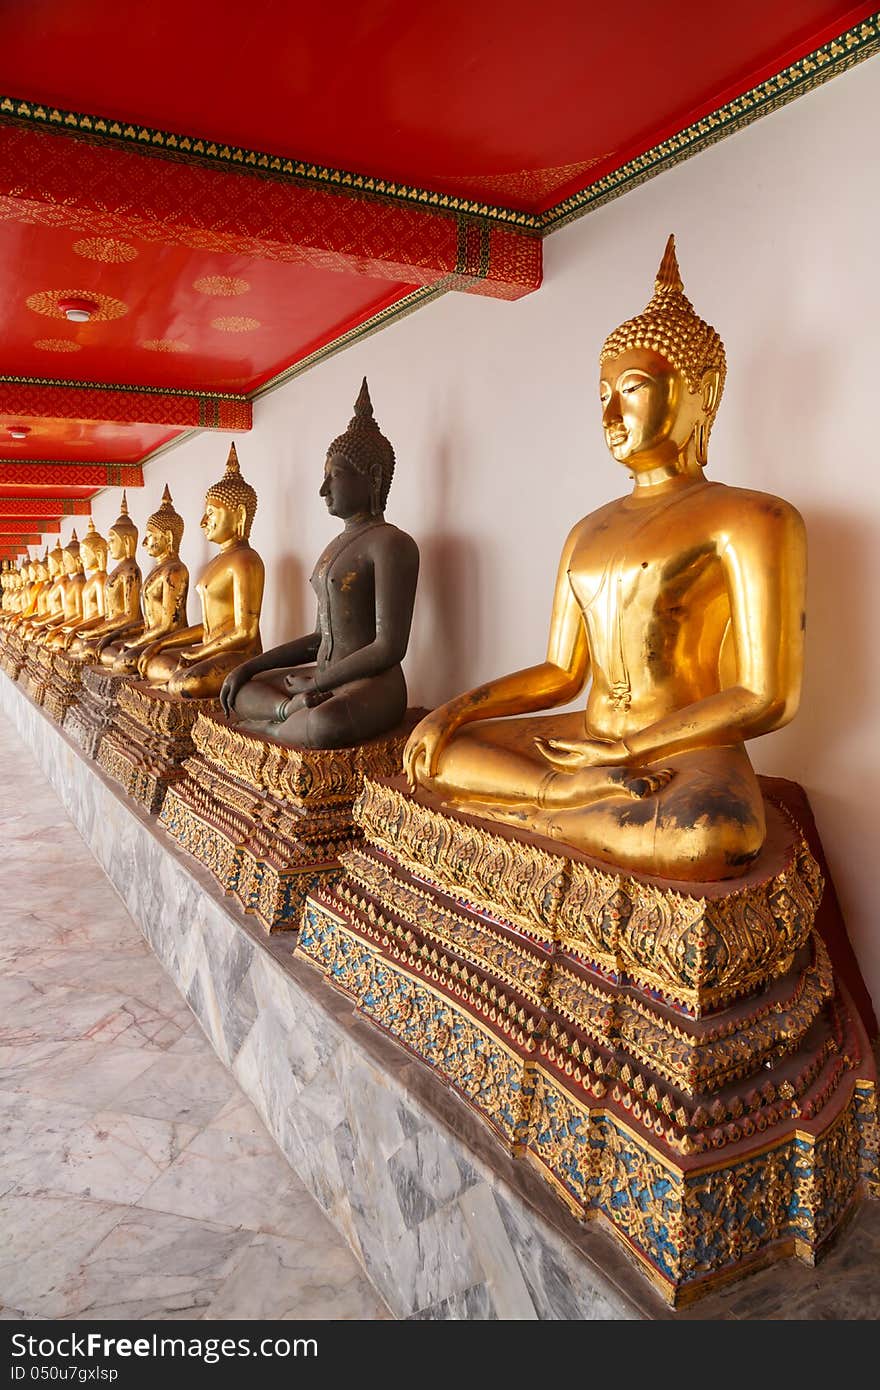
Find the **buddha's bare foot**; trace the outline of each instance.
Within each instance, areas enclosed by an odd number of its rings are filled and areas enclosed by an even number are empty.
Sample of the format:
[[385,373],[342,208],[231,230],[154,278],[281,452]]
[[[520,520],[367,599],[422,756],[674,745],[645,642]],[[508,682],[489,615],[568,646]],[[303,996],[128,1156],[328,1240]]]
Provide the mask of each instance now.
[[669,768],[652,768],[639,769],[625,768],[618,770],[624,774],[619,779],[619,788],[634,799],[641,799],[658,794],[674,776],[674,770]]

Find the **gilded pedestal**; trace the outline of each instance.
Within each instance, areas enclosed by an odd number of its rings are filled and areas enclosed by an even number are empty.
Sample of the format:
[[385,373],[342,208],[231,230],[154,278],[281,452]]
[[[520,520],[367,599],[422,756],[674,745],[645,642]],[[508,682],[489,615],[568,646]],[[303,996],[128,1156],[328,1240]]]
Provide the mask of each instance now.
[[26,653],[26,644],[21,634],[16,629],[4,629],[2,648],[0,652],[0,667],[13,681],[18,681],[24,665]]
[[193,730],[196,753],[186,764],[186,776],[169,789],[160,819],[176,840],[210,870],[222,887],[269,932],[298,928],[307,893],[338,878],[340,853],[352,847],[360,835],[352,821],[353,805],[367,775],[391,775],[399,769],[403,748],[417,717],[417,712],[389,734],[354,748],[325,750],[289,747],[268,738],[243,732],[220,716],[201,715]]
[[64,728],[89,758],[96,758],[103,738],[114,718],[119,691],[128,680],[127,676],[115,673],[100,665],[84,664],[81,669],[81,687],[78,699],[68,708],[64,722]]
[[69,711],[78,699],[82,688],[82,663],[63,652],[55,652],[52,658],[50,674],[46,686],[43,707],[58,724],[63,725]]
[[159,814],[168,788],[185,775],[184,762],[194,753],[193,728],[200,715],[219,712],[219,702],[215,700],[186,700],[132,679],[121,686],[114,722],[103,738],[98,759],[103,769],[124,787],[127,793],[151,814]]
[[37,705],[42,705],[48,685],[51,679],[53,652],[38,640],[31,640],[27,644],[19,678],[27,692]]
[[768,842],[749,875],[730,883],[676,885],[614,871],[558,843],[449,811],[427,794],[407,795],[401,782],[367,782],[355,815],[364,842],[343,855],[344,877],[308,899],[297,949],[381,1027],[436,1069],[491,1127],[510,1151],[534,1164],[578,1217],[603,1219],[673,1302],[780,1255],[794,1253],[811,1261],[857,1197],[878,1181],[875,1075],[863,1028],[836,983],[814,921],[823,888],[820,872],[798,829],[776,805],[768,804]]

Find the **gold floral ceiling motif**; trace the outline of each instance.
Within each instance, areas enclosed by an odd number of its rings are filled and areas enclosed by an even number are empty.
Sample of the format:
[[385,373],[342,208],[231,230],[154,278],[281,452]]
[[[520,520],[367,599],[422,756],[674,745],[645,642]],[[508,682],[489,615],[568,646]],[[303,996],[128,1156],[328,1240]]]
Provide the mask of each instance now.
[[198,278],[193,283],[193,288],[201,294],[209,296],[228,297],[237,296],[248,292],[250,288],[250,283],[242,278],[222,275],[211,275]]
[[93,237],[79,240],[73,244],[73,251],[81,257],[109,264],[125,263],[134,260],[139,253],[136,247],[117,239],[108,237]]
[[82,345],[69,339],[48,338],[35,340],[33,346],[39,350],[47,352],[62,353],[70,353],[79,351]]
[[26,301],[27,307],[37,313],[55,318],[64,319],[65,315],[59,306],[61,301],[68,299],[88,299],[98,305],[98,309],[91,317],[91,322],[100,322],[119,318],[127,314],[129,306],[122,301],[94,290],[74,289],[62,289],[41,291],[29,296]]
[[260,321],[254,318],[245,316],[222,316],[211,320],[211,327],[219,331],[233,333],[249,332],[261,327]]
[[145,349],[150,351],[162,353],[185,353],[191,350],[187,343],[177,340],[162,338],[163,339],[142,340],[140,346]]

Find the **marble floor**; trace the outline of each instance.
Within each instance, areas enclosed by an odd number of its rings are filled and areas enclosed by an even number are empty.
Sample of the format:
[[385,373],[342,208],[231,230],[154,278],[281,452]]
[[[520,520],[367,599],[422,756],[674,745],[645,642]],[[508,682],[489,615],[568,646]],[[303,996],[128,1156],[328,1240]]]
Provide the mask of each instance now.
[[390,1316],[352,1254],[270,1138],[256,1112],[219,1060],[12,727],[0,716],[0,1200],[0,1319],[381,1319]]

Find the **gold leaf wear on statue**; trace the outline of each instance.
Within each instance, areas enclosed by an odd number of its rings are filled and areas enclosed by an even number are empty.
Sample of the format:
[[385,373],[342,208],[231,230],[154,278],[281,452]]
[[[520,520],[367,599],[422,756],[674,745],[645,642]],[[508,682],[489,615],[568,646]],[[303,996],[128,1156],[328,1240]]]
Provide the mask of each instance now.
[[[706,480],[707,443],[723,390],[726,366],[722,341],[686,299],[671,236],[649,305],[607,337],[601,356],[600,396],[606,445],[633,478],[633,491],[580,520],[566,540],[558,571],[546,661],[458,696],[421,721],[404,754],[407,777],[464,810],[559,839],[603,861],[673,880],[706,881],[737,877],[757,858],[766,836],[763,801],[744,743],[787,724],[798,707],[802,674],[806,557],[803,521],[794,507],[774,496]],[[590,680],[585,714],[512,719],[567,704]]]
[[231,445],[223,478],[207,491],[201,527],[207,539],[219,547],[219,554],[208,563],[197,583],[203,618],[202,623],[169,630],[139,653],[136,666],[142,678],[173,695],[189,699],[216,698],[227,674],[245,659],[262,651],[259,623],[264,583],[264,567],[261,558],[251,547],[248,540],[257,507],[257,493],[241,476],[235,445]]

